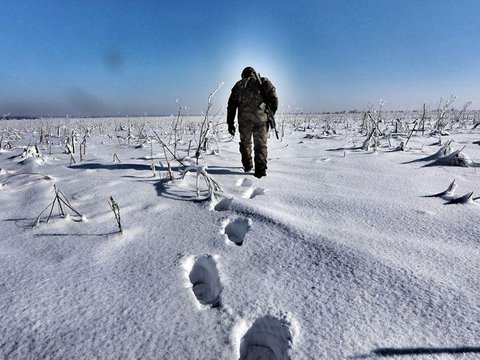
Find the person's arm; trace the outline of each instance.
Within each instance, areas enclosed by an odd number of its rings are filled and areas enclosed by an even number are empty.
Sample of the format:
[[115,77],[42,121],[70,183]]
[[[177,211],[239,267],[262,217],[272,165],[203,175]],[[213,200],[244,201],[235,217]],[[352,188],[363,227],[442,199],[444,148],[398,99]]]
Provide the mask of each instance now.
[[239,104],[239,99],[238,92],[239,92],[237,84],[232,88],[232,90],[228,101],[227,110],[227,119],[228,131],[233,137],[235,134],[235,127],[234,122],[236,114],[237,109]]
[[230,126],[234,126],[234,122],[237,109],[239,104],[238,101],[239,97],[238,96],[238,86],[236,85],[232,88],[230,96],[228,100],[227,111],[227,124]]

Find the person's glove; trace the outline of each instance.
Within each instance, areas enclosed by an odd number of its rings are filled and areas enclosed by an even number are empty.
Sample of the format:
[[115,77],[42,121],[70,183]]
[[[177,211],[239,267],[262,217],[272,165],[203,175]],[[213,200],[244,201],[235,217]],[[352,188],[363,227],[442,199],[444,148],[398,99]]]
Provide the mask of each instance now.
[[228,124],[228,131],[230,134],[230,135],[234,136],[235,134],[236,129],[234,125],[232,124]]

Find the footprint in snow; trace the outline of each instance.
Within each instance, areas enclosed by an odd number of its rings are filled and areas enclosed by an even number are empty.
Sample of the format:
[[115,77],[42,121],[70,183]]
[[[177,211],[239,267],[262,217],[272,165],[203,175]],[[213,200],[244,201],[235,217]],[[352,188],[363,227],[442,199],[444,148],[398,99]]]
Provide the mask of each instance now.
[[212,307],[217,307],[221,305],[220,297],[222,289],[216,263],[212,256],[206,255],[197,259],[192,268],[189,275],[189,279],[193,287],[192,289],[198,301],[203,305],[208,305]]
[[259,195],[265,195],[266,189],[259,187],[257,188],[250,188],[244,193],[243,197],[248,199],[252,199]]
[[251,180],[246,178],[242,178],[242,179],[237,180],[237,186],[245,187],[249,187],[253,184]]
[[323,163],[330,162],[331,160],[331,158],[325,157],[326,158],[317,159],[313,162],[318,163]]
[[217,203],[214,207],[214,210],[217,211],[225,211],[229,210],[232,204],[233,200],[233,198],[223,198],[222,200]]
[[228,220],[223,230],[223,234],[225,234],[228,239],[234,243],[239,246],[243,245],[246,235],[251,228],[252,220],[245,218],[238,218],[233,221]]
[[288,352],[292,340],[292,336],[289,328],[278,319],[272,316],[268,315],[257,319],[243,337],[240,343],[240,360],[268,359],[275,360],[279,360],[290,359]]

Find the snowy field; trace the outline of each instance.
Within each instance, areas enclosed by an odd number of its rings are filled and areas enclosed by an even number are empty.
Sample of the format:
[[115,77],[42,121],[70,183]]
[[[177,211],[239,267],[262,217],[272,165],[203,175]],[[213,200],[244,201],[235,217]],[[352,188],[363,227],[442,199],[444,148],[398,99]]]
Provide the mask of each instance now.
[[[372,132],[374,121],[362,130],[362,115],[286,116],[277,120],[284,133],[282,141],[269,138],[269,167],[266,178],[258,179],[242,172],[237,137],[233,140],[226,134],[226,124],[211,124],[206,148],[201,155],[198,168],[192,159],[198,146],[201,118],[156,118],[4,120],[0,122],[1,149],[0,156],[0,359],[368,359],[393,357],[403,359],[480,359],[480,199],[459,197],[476,190],[480,197],[480,145],[480,129],[471,118],[446,128],[445,136],[429,135],[434,123],[429,122],[424,134],[414,131],[404,151],[397,148],[408,139],[416,114],[399,121],[395,132],[394,115],[390,115]],[[108,201],[112,197],[120,209],[122,235]],[[182,167],[167,150],[175,152],[184,165],[195,165],[181,180]],[[210,199],[205,179],[213,179],[220,187]],[[65,217],[58,206],[48,207],[56,198],[55,184]],[[455,179],[454,191],[428,197],[445,191]],[[370,132],[372,136],[370,146],[361,149]],[[170,181],[167,159],[174,179]],[[158,137],[168,146],[165,152]]]

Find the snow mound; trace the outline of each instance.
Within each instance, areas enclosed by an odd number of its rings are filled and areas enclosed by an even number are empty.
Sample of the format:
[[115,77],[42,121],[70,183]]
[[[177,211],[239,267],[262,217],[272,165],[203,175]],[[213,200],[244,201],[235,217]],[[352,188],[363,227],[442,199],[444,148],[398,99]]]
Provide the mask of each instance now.
[[437,152],[429,156],[423,158],[410,161],[405,163],[405,164],[417,162],[423,162],[435,160],[443,158],[453,153],[453,149],[451,145],[452,141],[448,141],[445,145],[440,148]]
[[466,154],[464,154],[461,150],[457,150],[452,153],[446,156],[439,158],[433,162],[429,164],[425,165],[426,167],[431,166],[452,166],[469,167],[475,164]]

